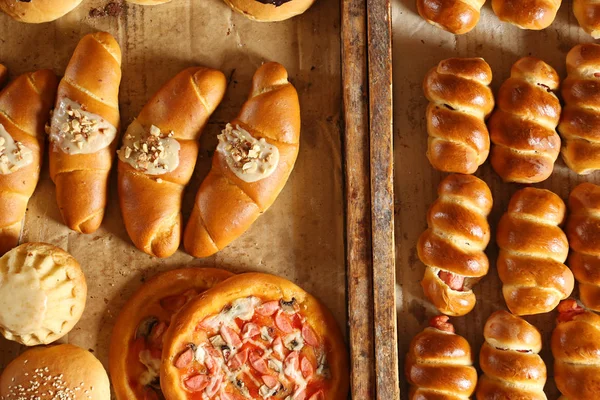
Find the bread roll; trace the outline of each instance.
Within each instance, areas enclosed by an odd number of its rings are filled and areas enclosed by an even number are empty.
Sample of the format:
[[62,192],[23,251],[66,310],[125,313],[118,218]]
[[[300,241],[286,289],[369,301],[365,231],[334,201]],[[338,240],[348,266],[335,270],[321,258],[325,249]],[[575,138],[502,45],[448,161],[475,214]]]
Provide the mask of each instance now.
[[0,0],[0,9],[5,13],[17,21],[29,23],[42,23],[56,20],[76,8],[83,0]]
[[405,364],[405,374],[410,386],[409,400],[430,399],[467,399],[474,393],[477,382],[477,373],[473,365],[473,358],[470,345],[463,337],[455,334],[453,325],[448,322],[448,316],[433,317],[430,322],[430,326],[414,337],[410,344]]
[[312,6],[316,0],[224,0],[232,9],[250,19],[255,21],[264,22],[269,22],[282,21],[293,17],[302,14]]
[[492,80],[492,70],[482,58],[452,58],[442,61],[429,71],[424,80],[423,86],[425,95],[430,102],[427,109],[428,152],[427,156],[434,168],[446,172],[472,174],[488,157],[490,145],[489,133],[484,121],[494,109],[494,99],[489,85]]
[[488,272],[489,266],[488,258],[484,252],[490,240],[490,229],[487,219],[492,207],[492,195],[486,183],[472,175],[450,175],[441,182],[438,188],[439,197],[432,205],[427,215],[428,229],[420,236],[417,246],[419,259],[426,265],[425,274],[421,284],[427,297],[440,312],[453,316],[465,315],[472,310],[476,302],[472,287]]
[[211,170],[199,189],[191,216],[185,230],[184,243],[187,252],[196,257],[207,257],[222,249],[249,229],[253,222],[272,205],[285,185],[294,166],[299,151],[300,123],[300,107],[296,90],[288,81],[288,74],[284,67],[276,63],[268,63],[261,66],[254,75],[252,91],[237,118],[232,121],[219,137],[219,145],[213,157]]
[[493,145],[491,153],[491,163],[493,168],[505,182],[531,183],[540,182],[548,178],[551,174],[560,150],[560,138],[555,130],[560,118],[561,108],[559,100],[553,92],[559,85],[559,77],[554,69],[542,61],[532,57],[525,57],[516,62],[511,69],[511,77],[502,84],[497,96],[497,107],[489,121],[489,128]]
[[563,140],[562,157],[569,168],[579,174],[585,175],[600,169],[600,85],[597,80],[600,75],[600,45],[594,44],[576,45],[568,54],[566,60],[568,77],[563,81],[562,94],[565,105],[558,128]]
[[40,400],[57,400],[61,399],[76,400],[110,400],[110,386],[107,374],[100,362],[88,351],[70,344],[62,344],[55,346],[33,348],[23,353],[9,364],[4,371],[0,379],[0,398],[7,400],[31,399]]
[[[184,189],[191,179],[196,163],[199,147],[199,139],[211,115],[223,98],[226,88],[226,79],[222,72],[202,67],[192,67],[181,72],[164,85],[146,104],[135,121],[129,126],[119,153],[118,170],[118,186],[121,210],[128,234],[137,248],[155,257],[169,257],[180,247],[182,227],[181,209]],[[155,167],[165,165],[164,169]],[[149,164],[153,157],[154,163]]]
[[573,12],[580,26],[595,39],[600,38],[600,3],[596,0],[573,0]]
[[573,299],[562,301],[558,308],[560,314],[557,321],[557,325],[552,335],[551,343],[552,353],[554,357],[554,379],[557,387],[563,395],[560,399],[595,400],[600,392],[600,316],[580,307]]
[[479,360],[480,366],[484,374],[480,379],[476,395],[478,400],[514,399],[547,400],[544,390],[547,374],[546,367],[539,353],[542,347],[542,340],[540,332],[533,326],[524,320],[505,311],[497,311],[490,316],[485,324],[484,331],[485,342],[481,349]]
[[[48,70],[42,70],[21,75],[0,92],[0,255],[18,245],[28,202],[38,184],[44,149],[44,128],[54,101],[58,81],[54,73]],[[0,75],[6,75],[6,68],[1,68]]]
[[537,30],[541,30],[550,26],[554,20],[563,0],[492,0],[492,6],[495,13],[501,21],[510,23],[522,29]]
[[58,93],[50,131],[50,175],[56,186],[56,193],[58,205],[65,223],[68,227],[78,232],[91,233],[98,229],[103,219],[108,195],[108,180],[117,144],[116,138],[120,123],[118,96],[121,77],[121,52],[118,44],[110,34],[103,32],[98,32],[84,36],[77,46],[58,89]]
[[486,0],[417,0],[417,9],[422,18],[429,23],[433,25],[441,28],[454,34],[464,34],[474,29],[478,22],[480,17],[480,11]]
[[526,188],[517,192],[512,196],[508,209],[499,222],[496,238],[500,250],[497,265],[498,272],[503,284],[502,292],[508,307],[514,315],[528,315],[546,313],[552,310],[572,293],[574,286],[573,273],[564,264],[568,254],[569,246],[566,235],[559,226],[564,222],[566,209],[565,205],[561,198],[548,190],[532,188]]

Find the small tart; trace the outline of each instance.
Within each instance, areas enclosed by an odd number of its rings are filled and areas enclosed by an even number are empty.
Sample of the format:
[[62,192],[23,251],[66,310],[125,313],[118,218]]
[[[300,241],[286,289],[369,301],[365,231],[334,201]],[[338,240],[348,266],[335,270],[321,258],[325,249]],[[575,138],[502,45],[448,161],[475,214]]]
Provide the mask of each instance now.
[[165,336],[161,369],[161,386],[168,400],[199,399],[241,400],[246,399],[320,400],[346,399],[348,392],[348,357],[342,335],[330,312],[313,297],[294,284],[280,277],[258,273],[250,273],[235,276],[192,300],[177,314]]
[[13,249],[0,258],[0,333],[6,338],[28,346],[51,343],[67,334],[80,319],[86,302],[87,288],[85,278],[79,264],[71,255],[61,249],[51,245],[42,243],[25,243]]
[[151,400],[164,398],[160,389],[159,372],[163,336],[174,314],[192,298],[233,275],[225,270],[208,268],[184,268],[161,273],[149,280],[128,300],[118,317],[111,338],[109,361],[109,370],[117,399],[128,399]]

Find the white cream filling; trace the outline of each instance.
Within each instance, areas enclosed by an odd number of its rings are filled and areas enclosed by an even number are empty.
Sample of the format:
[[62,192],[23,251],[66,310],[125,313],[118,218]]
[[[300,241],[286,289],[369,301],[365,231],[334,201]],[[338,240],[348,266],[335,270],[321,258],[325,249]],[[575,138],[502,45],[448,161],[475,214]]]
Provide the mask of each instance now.
[[20,142],[16,142],[6,130],[2,124],[0,124],[0,174],[9,174],[29,165],[33,162],[33,151]]
[[149,350],[143,350],[139,355],[139,359],[142,364],[148,369],[142,373],[140,377],[140,383],[145,386],[149,384],[159,377],[160,373],[160,366],[161,360],[153,358]]

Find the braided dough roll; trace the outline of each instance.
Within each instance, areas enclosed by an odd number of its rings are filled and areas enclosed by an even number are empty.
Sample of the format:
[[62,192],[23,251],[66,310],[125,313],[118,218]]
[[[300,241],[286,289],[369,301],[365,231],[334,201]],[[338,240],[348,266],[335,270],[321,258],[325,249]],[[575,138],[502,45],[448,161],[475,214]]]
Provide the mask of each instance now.
[[522,29],[537,30],[541,30],[550,26],[554,20],[563,0],[492,0],[492,6],[495,13],[501,21],[510,23]]
[[557,325],[552,335],[551,343],[552,353],[554,357],[554,377],[556,385],[563,395],[562,400],[595,400],[600,392],[600,316],[579,306],[575,300],[569,299],[562,301],[558,308],[560,314],[557,320]]
[[480,17],[480,11],[486,0],[417,0],[417,8],[419,13],[424,20],[433,25],[455,34],[464,34],[474,29],[478,22]]
[[83,37],[76,48],[58,88],[57,98],[50,131],[50,177],[56,185],[57,202],[65,224],[74,231],[85,233],[91,233],[97,230],[103,220],[108,194],[108,181],[117,144],[116,138],[120,123],[118,96],[121,77],[121,53],[118,43],[109,33],[97,32]]
[[489,85],[492,80],[492,70],[482,58],[453,58],[442,61],[427,73],[423,85],[425,96],[430,102],[427,109],[428,152],[427,156],[434,168],[446,172],[472,174],[488,157],[490,145],[489,133],[484,121],[494,109],[494,99]]
[[[44,128],[55,97],[58,80],[54,73],[48,70],[41,70],[36,72],[21,75],[0,92],[0,255],[17,246],[28,202],[38,183],[44,148]],[[6,76],[6,68],[1,67],[0,74]]]
[[426,265],[425,274],[421,284],[427,297],[440,312],[453,316],[465,315],[472,310],[476,302],[472,287],[488,272],[489,266],[488,258],[484,252],[490,240],[490,229],[487,219],[492,207],[492,195],[486,183],[472,175],[449,175],[440,184],[438,190],[439,197],[432,205],[428,213],[428,229],[420,236],[417,246],[419,259]]
[[563,140],[562,157],[569,168],[579,174],[589,174],[600,168],[600,45],[594,44],[576,45],[568,54],[566,60],[568,77],[563,81],[562,93],[565,105],[558,128]]
[[569,246],[566,235],[559,226],[564,222],[566,209],[565,205],[561,198],[548,190],[532,188],[526,188],[517,192],[512,196],[508,209],[499,222],[496,238],[500,249],[497,265],[499,276],[503,283],[503,294],[508,307],[514,315],[528,315],[545,313],[552,310],[572,293],[574,286],[573,273],[564,264],[568,254]]
[[[199,139],[210,117],[223,98],[226,88],[226,78],[222,72],[202,67],[193,67],[182,71],[163,86],[146,104],[138,117],[127,130],[123,146],[119,152],[118,171],[118,186],[121,210],[128,234],[137,248],[156,257],[168,257],[177,251],[181,243],[182,225],[182,217],[181,210],[184,190],[191,178],[195,167],[199,149]],[[163,154],[164,158],[156,157],[156,163],[172,164],[170,168],[149,168],[147,157],[154,157],[153,149]],[[157,137],[152,132],[158,132],[160,146],[154,147],[153,140]]]
[[484,374],[480,379],[476,395],[478,400],[513,399],[543,400],[547,399],[543,389],[546,381],[547,373],[545,364],[539,354],[542,347],[542,340],[540,332],[533,326],[521,318],[504,311],[497,311],[490,316],[485,324],[484,331],[485,342],[482,346],[479,361]]
[[554,69],[542,61],[532,57],[525,57],[516,62],[511,69],[511,77],[501,85],[497,98],[497,108],[489,120],[489,127],[492,141],[491,162],[493,168],[505,182],[532,183],[541,182],[550,176],[560,151],[560,138],[555,130],[560,118],[561,108],[559,100],[552,91],[559,87],[559,77]]
[[260,67],[254,75],[252,91],[237,118],[231,122],[219,137],[219,146],[213,157],[212,168],[199,189],[193,210],[184,235],[184,244],[187,252],[196,257],[207,257],[222,249],[245,232],[259,216],[271,206],[286,183],[295,163],[299,148],[300,126],[300,107],[296,90],[288,81],[288,74],[284,67],[276,63],[267,63]]
[[430,399],[467,399],[474,393],[477,382],[477,373],[473,365],[473,358],[470,346],[466,339],[454,333],[454,326],[448,322],[448,316],[439,316],[431,319],[430,326],[414,337],[410,344],[405,364],[405,374],[410,386],[409,400]]
[[597,0],[573,0],[573,12],[580,26],[595,39],[600,38],[600,2]]

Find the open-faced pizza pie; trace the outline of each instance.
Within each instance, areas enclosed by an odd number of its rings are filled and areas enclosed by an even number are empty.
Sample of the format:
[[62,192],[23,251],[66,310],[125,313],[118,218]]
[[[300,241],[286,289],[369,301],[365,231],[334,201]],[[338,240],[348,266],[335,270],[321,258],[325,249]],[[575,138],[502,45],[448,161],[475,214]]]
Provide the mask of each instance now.
[[331,313],[312,296],[285,279],[266,274],[249,273],[235,276],[192,300],[177,314],[165,336],[161,370],[161,385],[166,398],[170,400],[243,400],[248,399],[267,400],[345,400],[348,393],[348,359],[343,337]]
[[184,268],[170,271],[160,274],[147,281],[124,306],[118,318],[111,337],[109,361],[109,368],[112,382],[117,398],[121,400],[155,400],[164,399],[160,386],[159,376],[161,355],[164,335],[174,314],[193,298],[199,294],[232,276],[232,274],[224,270],[207,268]]

